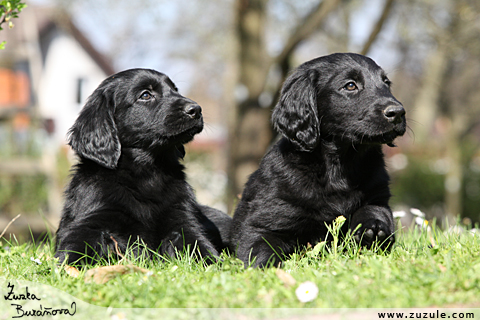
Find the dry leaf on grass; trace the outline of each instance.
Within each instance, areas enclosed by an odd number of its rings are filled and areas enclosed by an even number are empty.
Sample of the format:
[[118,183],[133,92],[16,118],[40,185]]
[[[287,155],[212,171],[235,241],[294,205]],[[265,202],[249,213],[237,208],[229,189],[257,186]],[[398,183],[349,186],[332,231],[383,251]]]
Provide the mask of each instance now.
[[283,283],[286,287],[290,287],[295,285],[296,284],[296,280],[289,274],[283,270],[281,269],[276,269],[275,274],[276,272],[276,275]]
[[65,272],[70,276],[76,278],[78,277],[80,273],[79,270],[72,266],[66,265],[64,267]]
[[131,265],[115,265],[113,266],[109,266],[96,268],[88,270],[85,275],[85,282],[87,283],[94,282],[98,284],[103,284],[116,277],[122,275],[132,273],[148,273],[149,270],[138,267]]

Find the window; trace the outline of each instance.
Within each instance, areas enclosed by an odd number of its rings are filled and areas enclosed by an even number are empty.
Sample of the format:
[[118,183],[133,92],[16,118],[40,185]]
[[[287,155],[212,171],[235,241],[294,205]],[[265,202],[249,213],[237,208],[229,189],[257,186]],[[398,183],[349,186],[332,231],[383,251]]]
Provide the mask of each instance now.
[[87,82],[85,78],[79,77],[78,79],[77,77],[76,90],[76,102],[81,105],[84,103],[86,98],[85,93],[85,88],[86,82]]

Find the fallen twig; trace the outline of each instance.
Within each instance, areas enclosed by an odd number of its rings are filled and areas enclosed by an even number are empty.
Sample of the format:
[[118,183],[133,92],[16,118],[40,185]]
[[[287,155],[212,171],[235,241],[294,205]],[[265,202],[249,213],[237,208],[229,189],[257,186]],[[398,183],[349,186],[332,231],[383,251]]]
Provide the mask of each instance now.
[[4,229],[2,233],[0,234],[0,238],[2,238],[6,232],[7,230],[14,221],[18,219],[21,215],[22,214],[19,214],[11,220]]
[[116,254],[122,258],[122,260],[125,259],[124,255],[121,253],[118,247],[118,243],[113,236],[110,236],[110,237],[114,243],[115,244],[115,248]]

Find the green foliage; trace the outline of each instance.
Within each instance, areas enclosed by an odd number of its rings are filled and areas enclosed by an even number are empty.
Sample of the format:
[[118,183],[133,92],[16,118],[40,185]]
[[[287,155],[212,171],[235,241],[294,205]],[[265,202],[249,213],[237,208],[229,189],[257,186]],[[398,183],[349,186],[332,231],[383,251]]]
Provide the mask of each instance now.
[[[26,280],[50,285],[94,305],[117,308],[158,308],[167,307],[174,308],[307,307],[353,308],[372,307],[399,307],[458,306],[478,303],[480,292],[480,236],[468,233],[451,234],[433,229],[396,235],[398,240],[390,254],[361,249],[352,242],[333,241],[328,245],[323,244],[294,255],[282,265],[282,270],[294,279],[293,284],[288,284],[279,276],[276,268],[260,269],[244,268],[241,261],[224,253],[220,262],[207,264],[194,260],[189,252],[184,252],[179,259],[156,260],[128,257],[120,261],[114,260],[104,261],[103,265],[132,264],[151,271],[147,273],[132,273],[120,275],[105,283],[85,282],[85,272],[99,266],[89,266],[81,270],[77,278],[70,277],[53,257],[52,246],[48,242],[40,247],[29,243],[21,245],[3,240],[0,246],[0,273],[4,279]],[[306,281],[315,283],[319,290],[318,296],[310,302],[300,302],[295,290]]]
[[46,176],[42,174],[28,176],[24,175],[6,176],[0,174],[0,211],[7,213],[12,217],[19,213],[35,213],[41,210],[46,210],[47,206],[48,191],[46,181]]
[[[40,214],[48,212],[48,206],[49,188],[48,177],[44,174],[40,173],[34,174],[12,174],[4,172],[0,174],[0,211],[4,216],[12,218],[18,214],[26,217]],[[66,155],[61,151],[57,156],[57,162],[56,183],[63,189],[67,182],[69,175],[70,164]],[[23,239],[28,238],[29,234],[22,234],[18,236]],[[0,161],[2,161],[3,157],[0,157]]]
[[[18,14],[27,6],[26,4],[21,2],[23,0],[0,0],[0,30],[3,30],[2,25],[5,23],[7,23],[10,29],[14,27],[12,20],[14,18],[18,18]],[[6,42],[4,41],[0,43],[0,50],[4,49]]]
[[468,168],[464,176],[464,186],[462,190],[463,204],[463,211],[462,216],[467,217],[474,223],[480,223],[480,173],[475,169]]
[[[448,160],[429,154],[421,154],[408,154],[408,165],[405,169],[397,171],[391,174],[392,181],[391,188],[392,195],[391,204],[394,207],[401,204],[411,207],[418,208],[425,212],[431,212],[435,207],[443,209],[445,198],[445,175],[448,169]],[[467,141],[462,144],[463,178],[463,182],[461,188],[462,210],[462,214],[461,218],[468,217],[474,223],[480,223],[480,154],[475,144],[470,143]]]
[[435,205],[442,204],[444,200],[444,175],[434,169],[434,162],[428,157],[414,157],[410,156],[408,159],[408,165],[406,169],[398,171],[391,175],[392,179],[391,191],[393,195],[391,202],[392,205],[403,204],[408,204],[408,206],[426,210]]
[[464,179],[461,191],[462,191],[462,217],[467,217],[474,223],[480,223],[480,152],[478,148],[478,143],[472,138],[468,139],[465,139],[462,144],[463,178]]

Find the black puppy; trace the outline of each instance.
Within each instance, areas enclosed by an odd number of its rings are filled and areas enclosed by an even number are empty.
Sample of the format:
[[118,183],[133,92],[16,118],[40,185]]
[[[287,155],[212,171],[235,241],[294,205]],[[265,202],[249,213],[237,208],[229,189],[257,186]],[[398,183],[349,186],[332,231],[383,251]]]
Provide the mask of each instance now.
[[185,180],[184,167],[179,161],[185,154],[183,146],[203,129],[203,120],[200,106],[193,101],[179,94],[173,82],[164,74],[149,69],[133,69],[118,73],[104,80],[89,98],[69,133],[69,144],[80,158],[66,192],[66,199],[56,239],[56,256],[62,261],[68,258],[68,263],[82,262],[91,263],[118,250],[124,254],[127,246],[136,242],[144,243],[148,248],[161,254],[173,256],[187,245],[196,246],[203,257],[216,256],[224,247],[231,218],[220,211],[197,204],[192,188]]
[[392,145],[395,138],[404,134],[406,129],[405,110],[390,92],[390,82],[385,73],[374,61],[362,55],[346,53],[329,55],[306,62],[293,71],[284,83],[279,101],[273,111],[272,120],[276,129],[283,134],[283,138],[265,155],[258,169],[250,177],[234,215],[231,231],[230,247],[247,266],[255,258],[254,266],[266,266],[269,262],[276,263],[295,251],[299,247],[325,240],[327,233],[325,223],[329,223],[342,214],[346,219],[351,231],[361,224],[355,237],[369,247],[376,240],[385,249],[394,243],[394,221],[388,203],[390,196],[389,183],[382,152],[382,144]]

